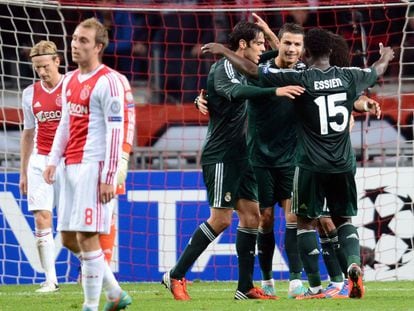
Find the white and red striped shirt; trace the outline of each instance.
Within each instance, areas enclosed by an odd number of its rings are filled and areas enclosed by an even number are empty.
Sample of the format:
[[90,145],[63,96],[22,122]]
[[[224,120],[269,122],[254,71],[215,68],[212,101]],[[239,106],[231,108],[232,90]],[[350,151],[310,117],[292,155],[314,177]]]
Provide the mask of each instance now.
[[62,86],[63,76],[59,82],[53,89],[49,90],[44,86],[42,81],[39,81],[27,87],[22,94],[22,104],[24,119],[24,129],[35,129],[33,154],[48,155],[52,147],[53,139],[61,117],[62,102],[61,101]]
[[123,145],[122,150],[128,153],[132,152],[135,129],[135,103],[132,92],[132,89],[128,80],[125,75],[116,72],[119,76],[121,82],[123,86],[125,92],[124,113],[124,130]]
[[62,118],[57,130],[50,156],[49,165],[56,165],[61,157],[65,155],[67,165],[95,161],[104,161],[101,177],[101,183],[115,184],[115,177],[121,153],[124,119],[124,91],[123,86],[116,72],[105,65],[100,65],[95,71],[82,75],[78,69],[68,74],[63,83],[62,96]]

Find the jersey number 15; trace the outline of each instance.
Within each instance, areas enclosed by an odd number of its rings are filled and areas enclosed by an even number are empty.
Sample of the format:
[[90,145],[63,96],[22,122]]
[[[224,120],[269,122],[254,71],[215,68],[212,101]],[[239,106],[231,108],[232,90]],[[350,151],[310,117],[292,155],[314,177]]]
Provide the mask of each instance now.
[[[321,135],[325,135],[328,134],[328,127],[337,132],[343,132],[346,128],[349,117],[349,113],[345,106],[336,106],[337,103],[346,101],[347,97],[346,93],[341,93],[333,94],[326,96],[321,96],[317,97],[314,101],[318,107],[320,124]],[[337,116],[338,115],[343,115],[342,123],[332,122],[328,122],[328,118]]]

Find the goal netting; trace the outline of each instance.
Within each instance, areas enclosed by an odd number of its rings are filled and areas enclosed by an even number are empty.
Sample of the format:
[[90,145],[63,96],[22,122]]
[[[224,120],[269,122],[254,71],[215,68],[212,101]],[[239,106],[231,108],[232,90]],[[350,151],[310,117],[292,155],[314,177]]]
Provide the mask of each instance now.
[[[41,39],[53,40],[57,44],[62,60],[62,73],[75,68],[70,57],[71,35],[79,20],[95,15],[108,26],[111,42],[104,56],[104,62],[125,74],[132,83],[136,102],[137,134],[127,182],[127,194],[119,197],[117,249],[113,267],[122,281],[159,281],[163,273],[173,266],[197,226],[209,216],[209,210],[199,162],[200,152],[206,132],[208,117],[200,115],[191,103],[201,88],[205,88],[207,73],[215,58],[200,55],[200,45],[212,41],[225,42],[232,27],[241,19],[251,19],[251,12],[259,13],[275,31],[285,22],[300,22],[305,28],[322,27],[344,36],[351,49],[350,62],[356,66],[368,66],[379,57],[379,42],[394,47],[396,55],[383,79],[369,93],[382,105],[383,117],[379,120],[363,115],[356,115],[356,124],[352,134],[352,143],[356,151],[358,163],[357,176],[359,211],[353,222],[358,226],[366,280],[414,279],[414,212],[413,208],[414,186],[413,154],[414,80],[414,5],[406,1],[324,1],[209,0],[163,1],[88,1],[15,1],[0,2],[0,168],[0,283],[31,283],[43,280],[33,235],[33,218],[27,210],[27,200],[19,192],[19,145],[22,128],[21,95],[24,88],[35,81],[36,77],[28,57],[28,49]],[[187,275],[187,279],[220,280],[237,280],[237,259],[235,253],[235,229],[238,223],[235,217],[232,226],[215,241],[199,259]],[[281,209],[276,208],[276,246],[273,264],[275,279],[288,279],[288,270],[283,245],[284,221]],[[60,282],[75,281],[80,264],[63,249],[56,234],[57,268]],[[321,262],[322,277],[327,278],[326,270]],[[260,273],[257,265],[254,278],[260,280]]]

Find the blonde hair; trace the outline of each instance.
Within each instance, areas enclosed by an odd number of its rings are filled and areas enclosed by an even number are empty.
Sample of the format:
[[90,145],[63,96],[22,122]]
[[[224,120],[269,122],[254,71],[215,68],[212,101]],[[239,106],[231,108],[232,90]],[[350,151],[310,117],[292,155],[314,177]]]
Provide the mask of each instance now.
[[29,56],[32,58],[36,56],[49,55],[55,56],[52,58],[54,59],[58,56],[57,52],[57,48],[54,42],[50,41],[42,40],[36,44],[31,48]]
[[87,28],[96,30],[95,41],[97,44],[101,44],[104,46],[103,47],[100,54],[103,54],[103,52],[108,45],[109,41],[108,32],[105,26],[97,19],[93,17],[85,20],[81,22],[78,26],[79,27]]

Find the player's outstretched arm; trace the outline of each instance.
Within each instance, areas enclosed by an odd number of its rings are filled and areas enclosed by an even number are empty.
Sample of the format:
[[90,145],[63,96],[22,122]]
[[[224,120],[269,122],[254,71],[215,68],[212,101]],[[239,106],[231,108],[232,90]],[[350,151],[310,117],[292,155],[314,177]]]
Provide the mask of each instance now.
[[363,111],[372,113],[376,115],[377,119],[379,119],[381,115],[381,111],[380,104],[376,101],[364,95],[362,95],[355,101],[354,106],[355,110],[362,112],[364,112]]
[[373,64],[372,68],[376,70],[377,75],[380,76],[384,74],[387,68],[389,63],[394,57],[394,52],[391,47],[384,47],[382,43],[380,43],[379,46],[380,59]]
[[278,50],[280,42],[278,38],[275,33],[271,30],[267,23],[258,15],[256,13],[252,13],[252,16],[256,19],[255,23],[261,28],[264,34],[265,38],[268,42],[270,46],[273,50]]
[[256,78],[258,77],[258,66],[251,61],[247,59],[243,58],[239,56],[233,51],[227,48],[223,45],[218,43],[207,43],[201,47],[202,53],[204,54],[208,53],[225,56],[232,64],[236,69],[236,70],[245,75]]
[[279,96],[285,96],[291,99],[295,99],[295,96],[300,96],[305,90],[306,89],[301,86],[297,85],[287,85],[289,86],[279,87],[276,90],[276,95]]

